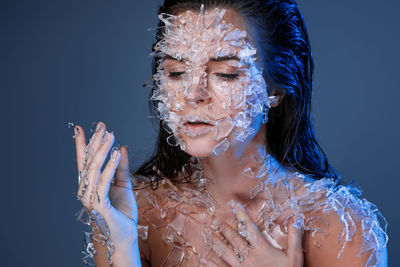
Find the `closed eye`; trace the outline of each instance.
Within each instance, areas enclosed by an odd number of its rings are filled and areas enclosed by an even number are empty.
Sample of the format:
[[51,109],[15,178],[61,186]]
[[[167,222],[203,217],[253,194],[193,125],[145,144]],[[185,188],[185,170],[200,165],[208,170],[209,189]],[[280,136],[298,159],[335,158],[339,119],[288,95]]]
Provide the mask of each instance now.
[[169,77],[173,79],[177,79],[181,77],[185,72],[170,72],[168,76]]
[[215,75],[226,80],[236,80],[239,76],[239,74],[237,73],[230,74],[226,73],[215,73]]

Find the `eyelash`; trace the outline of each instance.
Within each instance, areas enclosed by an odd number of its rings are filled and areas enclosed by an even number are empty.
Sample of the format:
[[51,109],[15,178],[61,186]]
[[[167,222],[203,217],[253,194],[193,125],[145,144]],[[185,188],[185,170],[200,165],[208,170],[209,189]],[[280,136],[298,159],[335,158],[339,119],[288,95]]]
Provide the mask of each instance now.
[[239,74],[235,73],[237,74],[232,74],[220,73],[216,73],[216,76],[220,77],[227,80],[236,80],[239,76]]
[[185,72],[170,72],[168,76],[169,77],[173,79],[177,79],[181,77]]
[[[218,73],[215,74],[215,75],[226,80],[236,80],[239,76],[240,75],[236,73],[236,74]],[[170,72],[168,77],[172,78],[173,79],[177,79],[181,77],[185,72]]]

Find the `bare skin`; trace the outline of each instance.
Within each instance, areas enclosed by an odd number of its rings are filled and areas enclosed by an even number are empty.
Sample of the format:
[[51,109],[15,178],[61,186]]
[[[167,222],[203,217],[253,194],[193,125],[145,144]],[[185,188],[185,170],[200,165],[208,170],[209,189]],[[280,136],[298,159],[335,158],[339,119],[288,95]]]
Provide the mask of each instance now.
[[[208,191],[214,196],[217,203],[216,216],[223,222],[219,232],[215,231],[214,255],[211,262],[224,266],[280,266],[284,267],[317,266],[365,266],[368,259],[368,252],[358,258],[357,253],[363,241],[362,231],[358,231],[344,251],[340,259],[336,258],[340,246],[337,242],[342,226],[336,214],[317,214],[329,222],[330,228],[325,244],[319,248],[309,244],[307,253],[303,253],[304,244],[311,243],[311,236],[307,233],[303,233],[293,226],[289,226],[288,237],[288,247],[285,251],[275,248],[265,237],[255,223],[254,211],[258,204],[257,200],[248,201],[248,190],[253,186],[251,181],[243,176],[242,170],[248,167],[250,163],[238,159],[247,158],[255,152],[255,148],[259,145],[266,146],[267,142],[265,139],[266,125],[261,125],[256,133],[246,145],[244,150],[233,145],[224,153],[216,157],[204,157],[210,154],[215,142],[212,135],[199,138],[192,138],[188,136],[183,136],[187,145],[187,152],[192,155],[202,157],[201,162],[206,174],[214,179],[215,183],[208,185]],[[142,208],[147,204],[140,201],[136,204],[130,181],[127,150],[123,147],[111,157],[115,160],[109,160],[101,173],[102,167],[114,141],[114,137],[111,133],[102,145],[100,137],[107,131],[104,123],[99,123],[100,129],[96,132],[98,136],[91,144],[92,153],[87,161],[89,185],[81,201],[88,210],[97,210],[105,220],[110,230],[110,239],[114,244],[115,250],[112,256],[114,266],[160,266],[169,253],[170,249],[162,240],[163,228],[153,230],[146,242],[139,240],[137,232],[137,223],[144,225],[148,224],[140,217]],[[75,138],[77,155],[78,171],[86,167],[82,165],[86,144],[85,134],[82,127],[76,126]],[[225,20],[241,29],[245,29],[244,23],[241,16],[234,11],[228,10],[225,16]],[[95,258],[96,266],[108,266],[104,249],[100,244],[95,243],[98,254]],[[235,219],[244,221],[251,236],[246,240],[238,234],[237,226],[232,223]],[[226,203],[231,200],[247,204],[245,208],[235,204],[235,213],[226,208]],[[242,263],[234,249],[241,251],[248,246],[252,247]],[[213,99],[204,99],[199,95],[195,98],[200,110]],[[166,67],[167,73],[169,68],[173,69],[175,64],[182,64],[173,61]],[[96,189],[99,196],[95,201],[91,201],[91,191],[96,197]],[[198,228],[193,224],[191,233],[198,233]],[[78,195],[82,194],[82,182],[78,190]],[[115,184],[111,184],[111,180],[115,175]],[[240,149],[240,158],[236,157]],[[279,101],[271,107],[279,105]],[[192,112],[185,108],[185,112]]]
[[[89,210],[96,210],[101,214],[110,230],[110,238],[114,245],[115,250],[113,257],[113,266],[140,266],[136,224],[137,220],[137,208],[135,199],[133,193],[129,175],[127,152],[125,148],[115,152],[104,168],[103,172],[99,172],[114,142],[114,137],[112,133],[107,134],[103,145],[101,140],[106,130],[105,124],[100,122],[95,133],[95,138],[91,144],[91,150],[95,152],[91,156],[90,154],[87,162],[89,186],[87,191],[83,196],[81,200],[83,205]],[[75,139],[77,156],[78,172],[86,167],[82,164],[86,146],[86,141],[84,132],[82,127],[75,126]],[[79,184],[78,195],[82,194],[83,183]],[[91,192],[94,192],[95,197],[95,201],[90,201]],[[103,259],[98,262],[99,266],[107,266],[108,263],[101,263]],[[112,178],[115,174],[116,179],[114,185],[111,185]],[[121,160],[121,154],[125,156]],[[96,196],[98,191],[98,200]]]
[[[98,179],[98,190],[101,198],[100,205],[95,204],[91,206],[86,204],[87,209],[95,209],[103,216],[110,228],[110,236],[115,246],[115,250],[112,256],[113,260],[113,266],[140,266],[139,256],[142,266],[160,265],[163,259],[168,255],[169,249],[161,240],[162,230],[154,231],[147,242],[138,241],[136,230],[136,222],[130,218],[137,218],[138,211],[132,190],[126,189],[131,187],[129,177],[128,157],[126,148],[121,147],[117,161],[109,161],[100,175],[99,170],[110,150],[113,140],[113,136],[104,143],[95,142],[96,151],[88,163],[93,169],[91,179]],[[340,246],[337,242],[337,237],[340,233],[342,226],[338,219],[336,214],[321,214],[320,216],[330,223],[331,227],[325,243],[322,247],[318,248],[312,245],[308,245],[308,252],[303,255],[302,244],[313,242],[309,233],[303,234],[294,227],[290,228],[288,237],[289,247],[286,252],[277,249],[269,244],[259,232],[255,224],[252,230],[261,242],[251,251],[244,264],[248,266],[257,266],[257,263],[263,262],[262,266],[303,266],[303,259],[306,266],[365,266],[369,255],[367,253],[358,257],[357,253],[364,239],[359,230],[350,245],[346,247],[341,258],[337,260],[337,253]],[[235,215],[223,208],[217,210],[218,216],[226,222],[221,231],[222,236],[236,246],[241,246],[244,240],[238,234],[232,222]],[[75,137],[78,167],[81,171],[82,156],[86,147],[85,136],[82,127],[76,126],[79,131]],[[233,266],[240,264],[230,247],[226,243],[222,242],[216,245],[220,247],[223,263]],[[106,250],[101,244],[94,242],[96,249],[98,253],[95,258],[96,266],[109,266],[105,256]],[[238,208],[238,215],[250,223],[254,220],[247,213],[251,214],[251,204],[244,209]],[[236,190],[236,194],[222,190],[220,201],[224,204],[226,199],[232,199],[241,194]],[[116,179],[115,185],[110,185],[111,178],[115,175]],[[265,259],[271,259],[275,262],[265,263]],[[138,205],[140,214],[141,205],[139,201]],[[101,132],[105,131],[105,124]],[[137,247],[140,246],[140,255]]]

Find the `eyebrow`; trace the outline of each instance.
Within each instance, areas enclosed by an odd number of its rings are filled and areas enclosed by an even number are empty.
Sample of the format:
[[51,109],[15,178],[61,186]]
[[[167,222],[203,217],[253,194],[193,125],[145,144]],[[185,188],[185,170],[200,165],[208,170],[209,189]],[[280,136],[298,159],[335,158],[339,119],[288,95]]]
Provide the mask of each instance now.
[[180,58],[180,60],[170,55],[166,55],[162,58],[165,60],[167,59],[171,60],[180,61],[184,61],[186,60],[182,58],[181,60]]
[[217,62],[224,61],[235,60],[239,61],[239,58],[237,56],[233,55],[230,55],[226,56],[214,58],[211,58],[210,61]]
[[[233,55],[227,55],[229,56],[225,56],[214,58],[210,58],[210,61],[214,62],[218,62],[225,61],[234,60],[239,61],[239,58],[237,56]],[[178,59],[170,55],[165,55],[163,59],[166,60],[166,59],[178,61],[180,61],[182,62],[187,60],[183,58],[182,59]]]

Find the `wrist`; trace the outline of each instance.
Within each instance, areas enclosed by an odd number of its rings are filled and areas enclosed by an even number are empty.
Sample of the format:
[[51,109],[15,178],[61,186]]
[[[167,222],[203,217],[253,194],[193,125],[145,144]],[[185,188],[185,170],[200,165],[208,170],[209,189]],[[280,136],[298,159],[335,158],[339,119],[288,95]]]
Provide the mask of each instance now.
[[115,267],[140,267],[141,265],[139,248],[138,243],[136,238],[136,241],[131,243],[119,244],[115,244],[113,253],[111,254],[112,262],[112,266]]

